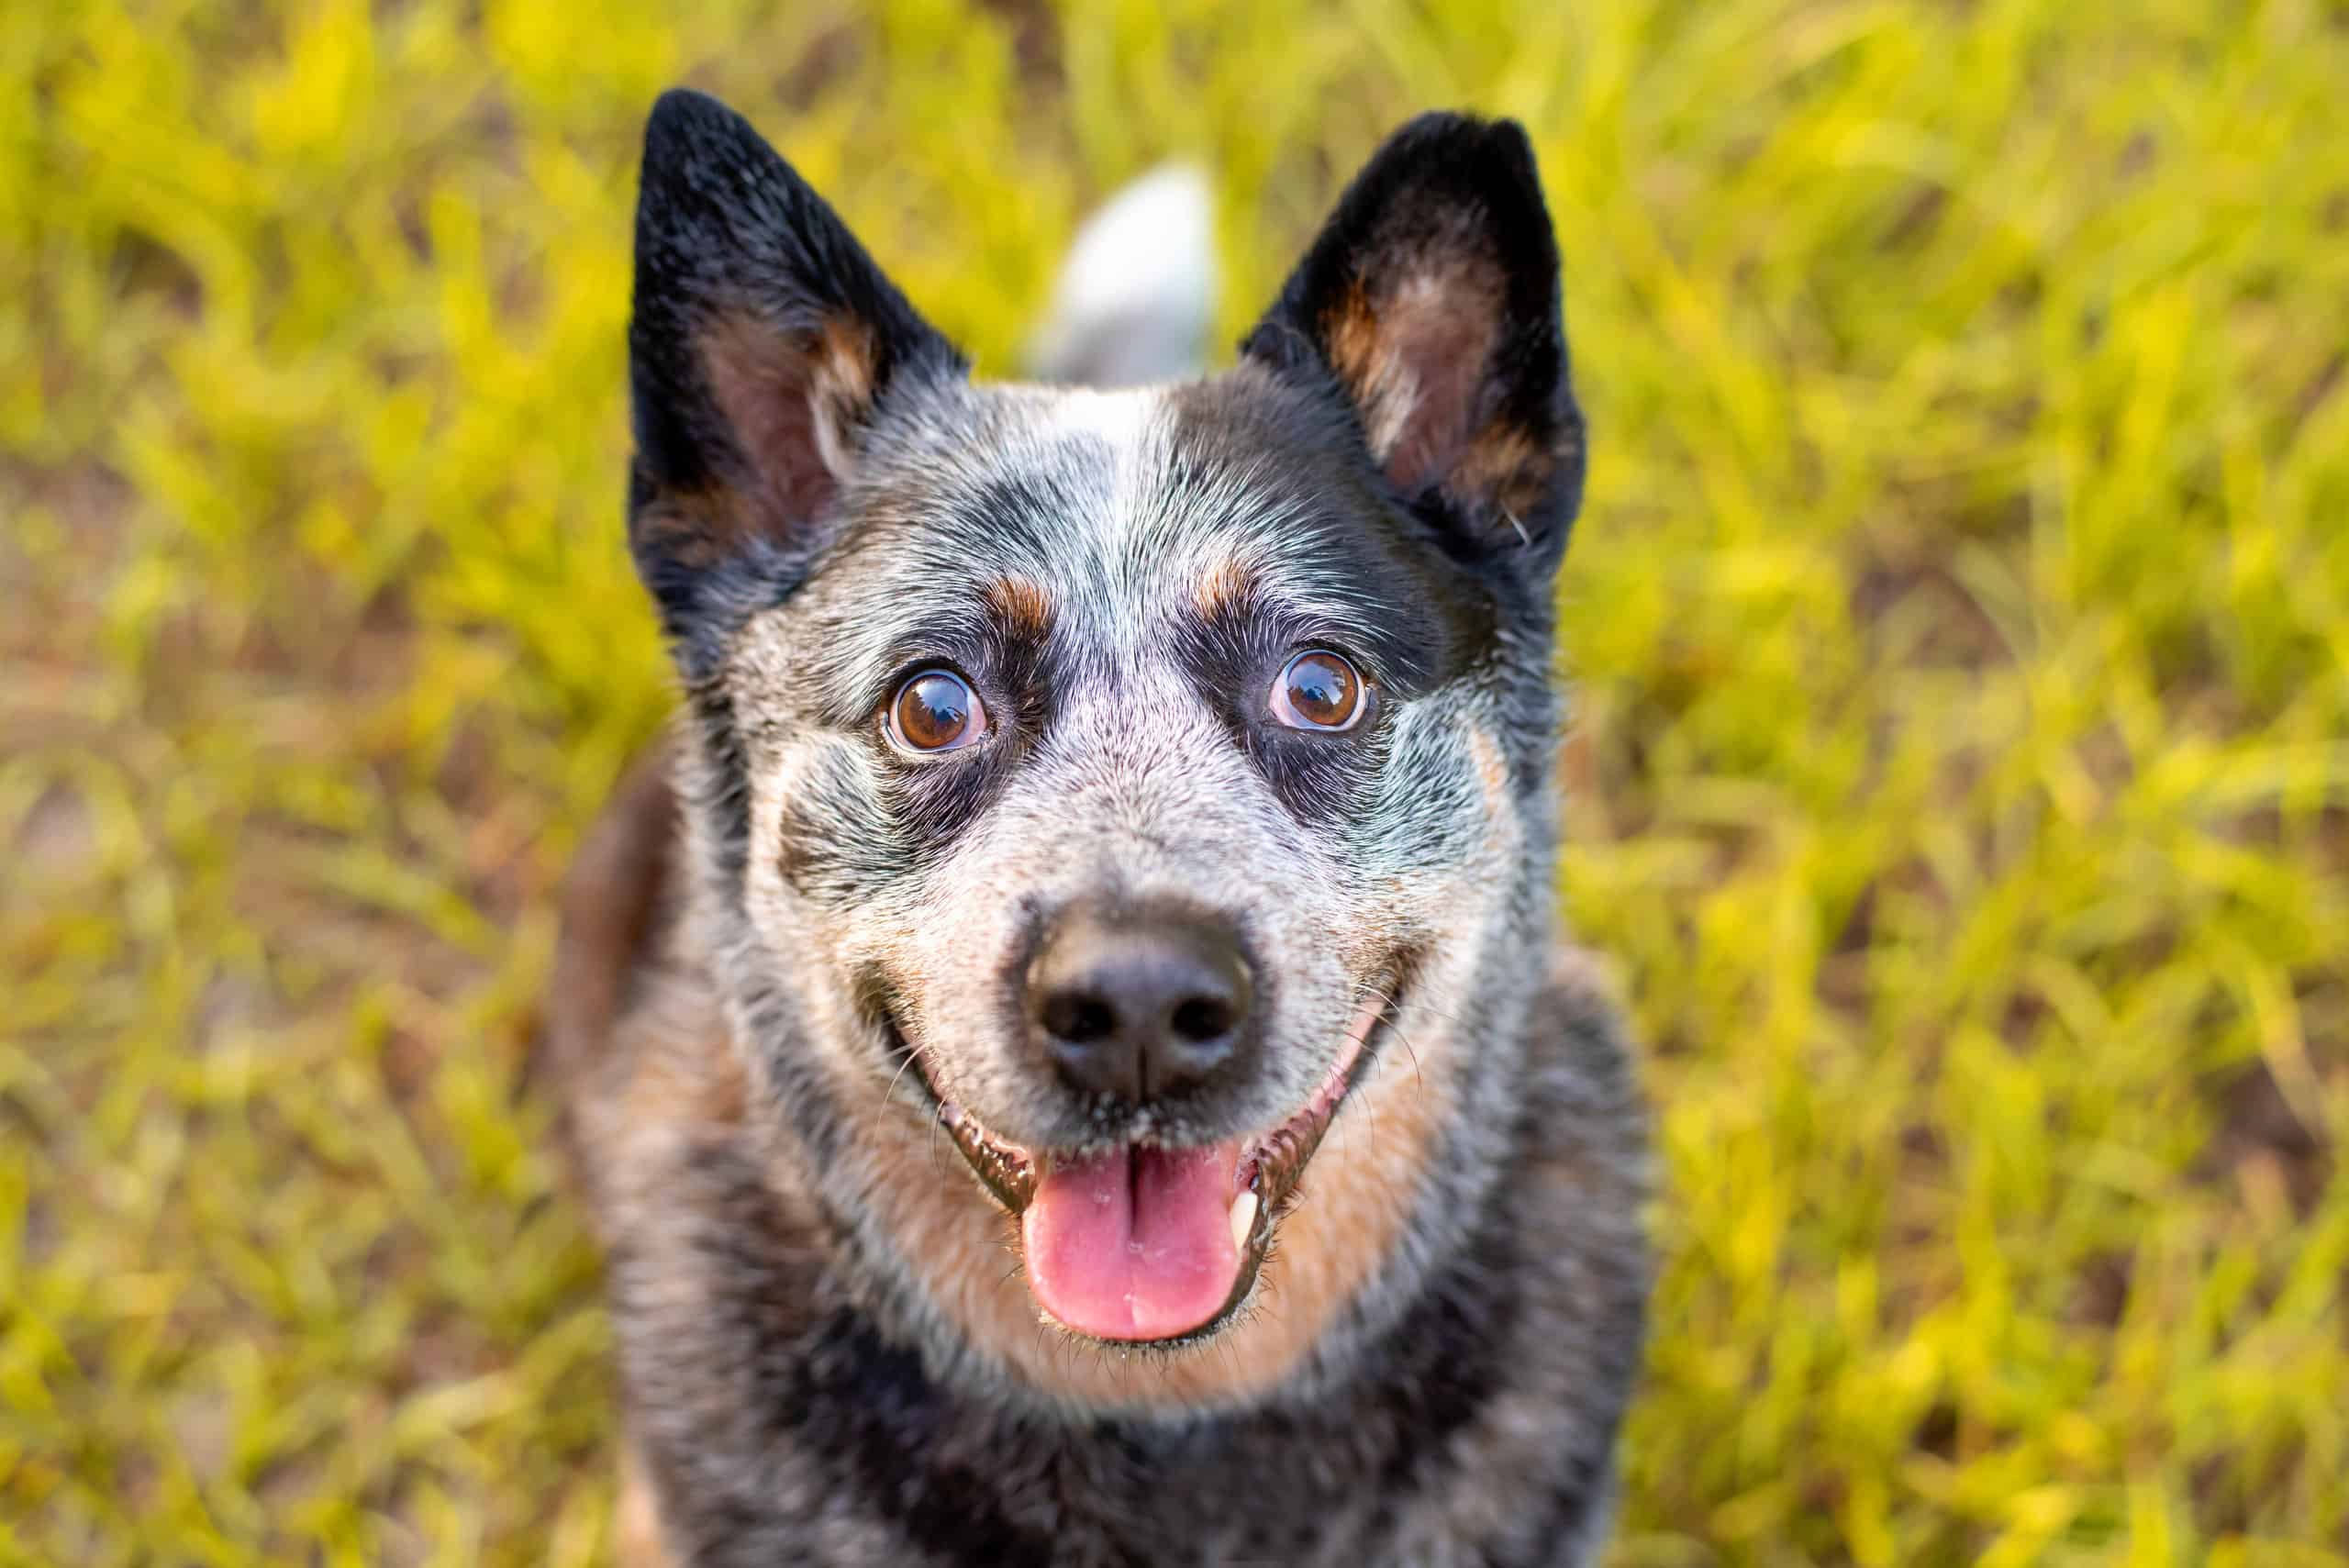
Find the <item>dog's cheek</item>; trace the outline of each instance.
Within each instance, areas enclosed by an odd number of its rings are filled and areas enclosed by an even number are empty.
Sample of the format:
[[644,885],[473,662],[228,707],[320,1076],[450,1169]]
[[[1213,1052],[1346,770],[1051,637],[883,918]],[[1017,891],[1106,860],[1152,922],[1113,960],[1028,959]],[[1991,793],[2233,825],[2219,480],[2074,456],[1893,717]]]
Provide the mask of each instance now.
[[1369,809],[1360,817],[1362,863],[1376,876],[1408,878],[1413,882],[1486,875],[1506,870],[1524,847],[1523,827],[1513,806],[1505,755],[1493,735],[1469,714],[1430,704],[1398,714]]
[[1031,940],[1035,897],[1029,892],[1044,875],[997,856],[974,855],[969,862],[950,856],[922,901],[920,917],[905,934],[903,981],[925,1050],[925,1067],[941,1091],[982,1111],[999,1131],[1040,1126],[1052,1110],[1049,1096],[1039,1096],[1032,1062],[1025,1055],[1015,984]]
[[1344,851],[1344,906],[1331,917],[1327,929],[1346,931],[1346,966],[1356,975],[1371,973],[1400,954],[1413,955],[1424,980],[1434,981],[1448,959],[1469,961],[1483,949],[1493,909],[1507,901],[1535,846],[1510,788],[1506,755],[1491,733],[1466,716],[1422,709],[1399,719],[1371,808],[1353,823]]
[[759,788],[765,838],[758,851],[786,890],[818,912],[836,913],[863,907],[886,895],[914,871],[914,857],[889,804],[890,783],[867,745],[852,737],[818,734],[788,743],[777,756]]

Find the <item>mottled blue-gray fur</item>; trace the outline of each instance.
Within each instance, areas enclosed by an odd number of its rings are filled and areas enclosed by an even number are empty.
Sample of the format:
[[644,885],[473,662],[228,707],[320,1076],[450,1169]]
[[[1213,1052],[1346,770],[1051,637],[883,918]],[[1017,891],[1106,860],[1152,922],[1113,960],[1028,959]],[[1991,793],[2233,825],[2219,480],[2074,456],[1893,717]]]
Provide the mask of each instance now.
[[[636,1484],[630,1551],[675,1563],[1581,1563],[1604,1529],[1615,1427],[1640,1354],[1643,1120],[1614,1009],[1553,928],[1553,575],[1580,495],[1584,439],[1567,374],[1554,246],[1525,138],[1512,124],[1429,115],[1397,133],[1360,177],[1232,370],[1207,379],[1117,392],[977,384],[796,174],[729,110],[680,92],[653,111],[640,205],[629,541],[675,651],[687,702],[674,749],[616,803],[573,881],[549,1043],[565,1084],[568,1143],[607,1245]],[[1372,1051],[1297,1188],[1259,1222],[1260,1266],[1211,1329],[1165,1348],[1087,1341],[1040,1320],[1020,1280],[1015,1226],[935,1122],[941,1104],[1041,1159],[1140,1141],[1181,1147],[1254,1135],[1294,1116],[1329,1075],[1365,997],[1380,1016]],[[1246,1070],[1141,1106],[1085,1095],[1041,1067],[1017,1006],[1020,975],[1056,911],[1100,900],[1210,910],[1238,931],[1261,982],[1262,1040]],[[909,673],[940,665],[966,677],[993,718],[984,744],[922,758],[890,744],[879,717]],[[1341,735],[1273,721],[1265,693],[1298,649],[1339,650],[1364,677],[1368,717]]]

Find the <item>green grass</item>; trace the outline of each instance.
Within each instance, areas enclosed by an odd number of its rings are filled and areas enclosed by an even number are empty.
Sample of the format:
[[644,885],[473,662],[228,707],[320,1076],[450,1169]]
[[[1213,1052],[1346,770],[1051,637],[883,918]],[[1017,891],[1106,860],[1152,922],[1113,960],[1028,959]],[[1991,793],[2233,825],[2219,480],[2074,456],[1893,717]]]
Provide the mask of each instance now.
[[2337,0],[1612,3],[1127,4],[1112,9],[667,6],[649,0],[44,0],[0,27],[0,1563],[586,1563],[608,1558],[609,1339],[579,1214],[556,1193],[525,1053],[562,861],[614,773],[665,712],[666,673],[619,543],[624,315],[635,137],[655,91],[691,79],[751,111],[983,367],[1005,372],[1085,204],[1169,150],[1203,156],[1220,181],[1228,339],[1267,296],[1346,169],[1414,107],[1464,103],[1528,121],[1553,200],[1597,460],[1563,591],[1580,711],[1563,889],[1581,930],[1619,966],[1649,1042],[1665,1182],[1654,1343],[1627,1444],[1620,1564],[2349,1563],[2349,11]]

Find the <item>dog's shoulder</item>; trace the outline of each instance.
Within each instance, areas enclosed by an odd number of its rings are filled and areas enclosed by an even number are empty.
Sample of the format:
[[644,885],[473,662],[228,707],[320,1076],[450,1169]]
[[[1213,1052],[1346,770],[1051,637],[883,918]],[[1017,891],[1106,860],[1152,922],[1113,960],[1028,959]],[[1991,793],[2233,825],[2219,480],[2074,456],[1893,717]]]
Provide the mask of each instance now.
[[1553,947],[1542,984],[1531,1006],[1530,1036],[1539,1092],[1553,1102],[1547,1113],[1603,1132],[1606,1147],[1637,1162],[1644,1158],[1645,1104],[1637,1083],[1637,1057],[1628,1007],[1620,984],[1596,953],[1569,942]]
[[543,1062],[564,1093],[610,1058],[615,1031],[675,920],[680,878],[681,823],[669,746],[661,744],[638,759],[612,794],[581,843],[562,892],[558,943],[540,1043]]
[[1564,945],[1555,951],[1542,988],[1534,1000],[1528,1040],[1533,1055],[1521,1107],[1516,1182],[1523,1196],[1525,1259],[1545,1279],[1544,1300],[1562,1324],[1608,1323],[1619,1331],[1608,1351],[1626,1376],[1637,1356],[1650,1262],[1642,1211],[1653,1191],[1646,1102],[1638,1081],[1638,1058],[1628,1006],[1618,984],[1595,954]]
[[669,745],[652,748],[632,766],[584,840],[562,896],[559,936],[540,1048],[559,1108],[562,1145],[572,1176],[610,1241],[617,1207],[629,1201],[632,1174],[648,1167],[654,1144],[725,1140],[741,1125],[747,1092],[744,1073],[710,976],[685,919],[684,829]]

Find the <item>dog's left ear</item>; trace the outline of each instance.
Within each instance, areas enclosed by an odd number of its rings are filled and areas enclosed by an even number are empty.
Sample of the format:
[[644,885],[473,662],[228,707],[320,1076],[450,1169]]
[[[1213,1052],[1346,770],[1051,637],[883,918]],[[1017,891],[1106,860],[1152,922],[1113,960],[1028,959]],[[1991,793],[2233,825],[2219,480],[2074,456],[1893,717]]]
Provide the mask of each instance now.
[[770,576],[808,558],[833,536],[840,496],[883,400],[905,384],[965,373],[963,357],[911,307],[829,207],[740,115],[699,93],[674,89],[659,99],[647,124],[638,212],[629,361],[636,453],[631,476],[629,545],[672,638],[687,644],[743,596],[741,563]]
[[1584,463],[1583,424],[1572,394],[1561,315],[1558,254],[1528,139],[1517,123],[1429,113],[1397,131],[1357,176],[1273,307],[1241,346],[1242,354],[1289,376],[1335,386],[1349,406],[1371,455],[1406,502],[1436,523],[1453,552],[1476,562],[1509,558],[1542,573],[1555,565],[1579,502]]

